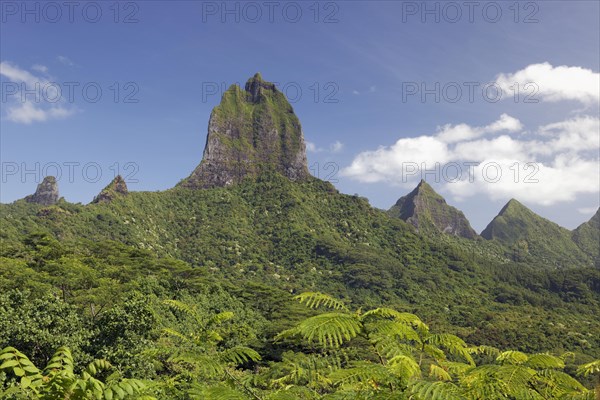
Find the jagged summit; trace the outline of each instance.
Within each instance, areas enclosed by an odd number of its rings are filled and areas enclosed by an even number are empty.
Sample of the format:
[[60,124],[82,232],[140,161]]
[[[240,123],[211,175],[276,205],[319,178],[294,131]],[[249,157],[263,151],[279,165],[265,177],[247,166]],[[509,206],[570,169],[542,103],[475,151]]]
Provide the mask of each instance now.
[[93,199],[92,203],[97,203],[108,202],[112,201],[115,197],[123,196],[128,194],[128,189],[125,180],[120,176],[122,175],[118,175]]
[[31,195],[25,197],[26,202],[34,203],[47,206],[52,205],[57,203],[59,199],[59,194],[57,181],[54,176],[46,176],[43,180],[37,187],[35,193]]
[[260,73],[256,73],[253,77],[248,80],[245,85],[245,90],[249,95],[249,102],[254,103],[258,103],[262,100],[267,99],[269,92],[274,92],[277,90],[275,84],[268,82],[264,81]]
[[397,217],[410,223],[420,231],[431,233],[445,233],[471,239],[477,238],[477,234],[471,227],[469,222],[461,211],[447,204],[444,198],[437,193],[432,187],[422,179],[415,189],[407,195],[399,199],[394,206],[392,206],[388,212],[390,216]]
[[300,123],[291,105],[273,83],[265,82],[258,73],[248,80],[243,90],[237,85],[233,85],[224,93],[220,104],[212,110],[209,122],[207,139],[201,163],[181,185],[192,188],[204,188],[228,186],[237,183],[247,178],[254,178],[266,170],[275,171],[292,180],[302,180],[309,177],[304,139]]

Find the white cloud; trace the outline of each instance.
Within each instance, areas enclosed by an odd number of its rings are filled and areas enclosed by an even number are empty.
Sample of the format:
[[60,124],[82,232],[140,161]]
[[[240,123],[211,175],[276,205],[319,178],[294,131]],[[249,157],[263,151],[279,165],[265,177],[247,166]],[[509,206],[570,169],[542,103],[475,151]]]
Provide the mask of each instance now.
[[[75,114],[75,109],[65,107],[63,99],[56,97],[57,89],[53,86],[45,86],[50,83],[46,78],[34,75],[32,73],[6,61],[0,63],[0,75],[4,77],[9,81],[19,85],[15,93],[10,95],[6,94],[7,102],[4,118],[9,121],[24,124],[30,124],[36,122],[43,122],[54,119],[63,119]],[[47,73],[47,68],[36,64],[32,69],[40,72]],[[23,90],[27,90],[28,94],[26,96]],[[35,97],[31,92],[35,93]]]
[[[367,93],[372,93],[376,92],[376,86],[370,86],[366,92]],[[352,90],[352,94],[357,95],[359,95],[364,92],[362,92],[358,90],[354,89],[356,90]]]
[[33,87],[36,83],[39,84],[46,81],[45,79],[41,79],[35,76],[29,72],[18,67],[8,62],[2,61],[0,64],[0,75],[4,76],[9,80],[16,83],[24,83],[28,85]]
[[67,66],[75,66],[75,63],[67,57],[65,56],[59,55],[58,57],[57,55],[57,60],[61,63]]
[[48,72],[48,68],[47,67],[43,65],[36,64],[31,67],[31,69],[32,69],[39,72],[46,73]]
[[577,211],[582,214],[587,215],[596,213],[599,207],[597,206],[595,207],[588,207],[578,208]]
[[600,98],[600,73],[580,67],[561,66],[553,67],[551,64],[547,63],[534,64],[530,65],[523,69],[513,73],[505,74],[500,74],[496,79],[496,84],[506,92],[515,93],[510,87],[516,84],[523,92],[527,83],[534,83],[539,91],[533,95],[532,89],[526,90],[528,94],[532,94],[532,98],[550,102],[556,102],[564,100],[575,100],[588,105],[597,103]]
[[330,152],[333,153],[338,153],[342,151],[344,146],[344,144],[343,143],[339,141],[336,141],[330,145]]
[[[433,134],[399,139],[395,144],[358,154],[349,166],[341,170],[342,175],[364,183],[382,182],[411,186],[423,177],[427,180],[439,182],[458,200],[477,194],[483,194],[493,199],[507,199],[513,197],[534,204],[548,205],[575,200],[578,194],[600,192],[600,119],[584,116],[543,126],[523,136],[523,127],[520,121],[503,113],[497,121],[482,127],[474,127],[466,124],[446,125]],[[520,133],[515,138],[506,133]]]
[[325,148],[317,146],[314,142],[306,141],[306,148],[307,152],[314,153],[319,153],[326,152],[326,151],[330,153],[338,153],[343,150],[344,144],[338,140],[330,144],[328,148]]
[[512,117],[506,114],[502,114],[498,120],[487,126],[473,128],[466,124],[460,124],[453,126],[449,124],[442,127],[438,127],[438,132],[437,137],[442,141],[448,143],[453,143],[471,139],[477,138],[486,134],[500,132],[504,131],[509,132],[515,132],[521,130],[522,126],[519,120]]
[[318,148],[315,143],[308,141],[305,142],[307,152],[316,153],[322,151],[322,149]]
[[546,125],[539,128],[538,133],[545,138],[550,138],[550,140],[540,145],[536,150],[543,154],[550,154],[561,151],[579,152],[588,150],[598,152],[598,147],[600,143],[600,119],[586,116],[576,118],[556,123]]
[[566,158],[561,155],[549,163],[539,162],[527,163],[520,159],[485,159],[473,169],[474,183],[465,180],[451,184],[446,184],[446,188],[457,198],[463,198],[478,194],[483,194],[494,200],[505,200],[511,198],[516,198],[527,203],[547,206],[562,202],[569,202],[575,200],[578,194],[587,193],[597,193],[600,189],[598,170],[600,166],[597,160],[574,159]]
[[30,102],[25,102],[18,106],[9,107],[6,116],[7,120],[17,123],[30,124],[34,122],[43,122],[52,119],[62,119],[74,114],[75,110],[66,108],[59,106],[53,106],[49,108],[43,109]]

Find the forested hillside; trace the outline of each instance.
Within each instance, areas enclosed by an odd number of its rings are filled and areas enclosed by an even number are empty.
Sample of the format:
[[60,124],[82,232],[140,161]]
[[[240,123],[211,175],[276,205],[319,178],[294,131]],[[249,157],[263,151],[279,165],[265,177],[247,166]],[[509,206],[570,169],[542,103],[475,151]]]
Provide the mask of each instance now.
[[[554,229],[566,245],[543,257],[535,251],[515,255],[514,244],[529,237],[523,228],[515,242],[504,241],[514,225],[509,218],[495,220],[490,241],[474,235],[447,234],[434,224],[449,206],[435,196],[436,212],[428,212],[430,229],[420,229],[372,206],[362,197],[341,194],[329,183],[303,175],[305,159],[292,164],[278,150],[270,161],[246,171],[228,162],[251,150],[253,161],[279,147],[260,145],[260,134],[267,127],[274,138],[282,125],[284,143],[293,143],[293,154],[304,146],[300,127],[290,115],[282,120],[281,111],[294,113],[275,88],[255,76],[246,87],[247,97],[236,87],[223,101],[235,103],[249,123],[218,121],[209,132],[210,162],[176,187],[162,192],[129,192],[124,181],[118,177],[87,206],[59,199],[54,180],[46,180],[35,195],[0,207],[0,350],[0,398],[89,399],[136,398],[191,399],[593,399],[600,355],[600,271],[593,263],[593,255],[580,251],[565,230]],[[579,229],[576,239],[592,250],[595,224]],[[458,220],[464,231],[472,231],[462,213],[452,208],[450,222]],[[510,218],[525,212],[535,230],[544,228],[528,209],[519,208]],[[226,174],[206,182],[206,174],[224,164]],[[235,141],[236,132],[243,134],[244,147]],[[213,119],[230,114],[215,111]],[[574,257],[563,257],[573,247]]]

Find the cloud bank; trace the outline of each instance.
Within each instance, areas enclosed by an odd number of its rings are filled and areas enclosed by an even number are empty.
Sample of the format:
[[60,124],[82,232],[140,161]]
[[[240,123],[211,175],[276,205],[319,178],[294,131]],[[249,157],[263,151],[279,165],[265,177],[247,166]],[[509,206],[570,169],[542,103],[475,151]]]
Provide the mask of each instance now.
[[542,126],[531,132],[526,131],[519,120],[503,113],[498,119],[485,126],[478,127],[466,124],[444,125],[431,134],[399,139],[393,145],[359,153],[348,167],[342,169],[341,175],[365,183],[385,182],[397,185],[412,186],[421,178],[440,183],[458,200],[482,193],[495,200],[513,197],[534,204],[549,205],[573,200],[580,194],[600,192],[600,170],[599,153],[600,121],[597,117],[583,116]]

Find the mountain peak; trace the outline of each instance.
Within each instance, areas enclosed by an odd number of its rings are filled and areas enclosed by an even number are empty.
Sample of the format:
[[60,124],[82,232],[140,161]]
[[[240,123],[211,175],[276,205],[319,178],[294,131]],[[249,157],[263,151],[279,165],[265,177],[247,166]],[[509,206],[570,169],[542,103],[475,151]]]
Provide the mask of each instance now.
[[575,262],[590,262],[571,238],[571,232],[555,223],[543,218],[515,199],[511,199],[481,233],[482,237],[489,240],[494,240],[510,248],[516,261],[522,260],[529,255],[542,259],[554,259],[560,267]]
[[579,248],[592,257],[600,267],[600,207],[592,217],[592,218],[575,229],[572,233],[572,238]]
[[128,189],[125,180],[120,176],[122,175],[118,175],[93,199],[92,203],[103,203],[112,201],[115,197],[123,196],[128,194]]
[[224,93],[219,105],[213,109],[209,122],[207,139],[201,164],[181,184],[186,187],[195,188],[206,188],[227,186],[238,183],[247,178],[255,178],[262,172],[268,170],[277,172],[292,180],[302,180],[309,177],[306,155],[305,143],[300,123],[285,95],[278,90],[274,84],[263,80],[261,74],[257,73],[247,81],[244,90],[234,84]]
[[267,97],[266,93],[271,94],[275,93],[277,90],[275,84],[268,82],[264,81],[260,73],[256,73],[255,75],[246,82],[245,89],[249,96],[249,101],[253,103],[257,103],[263,100]]
[[512,210],[522,210],[524,209],[530,211],[527,207],[515,199],[511,198],[500,211],[498,215],[501,215]]
[[440,195],[427,183],[422,179],[417,187],[407,195],[400,198],[396,203],[388,212],[392,216],[397,217],[405,221],[410,223],[420,231],[435,233],[444,233],[471,239],[477,238],[477,234],[471,227],[469,222],[461,211],[447,204],[444,198]]
[[34,203],[47,206],[52,205],[57,203],[59,199],[59,194],[57,181],[54,176],[46,176],[43,180],[37,187],[35,193],[24,198],[27,202]]

